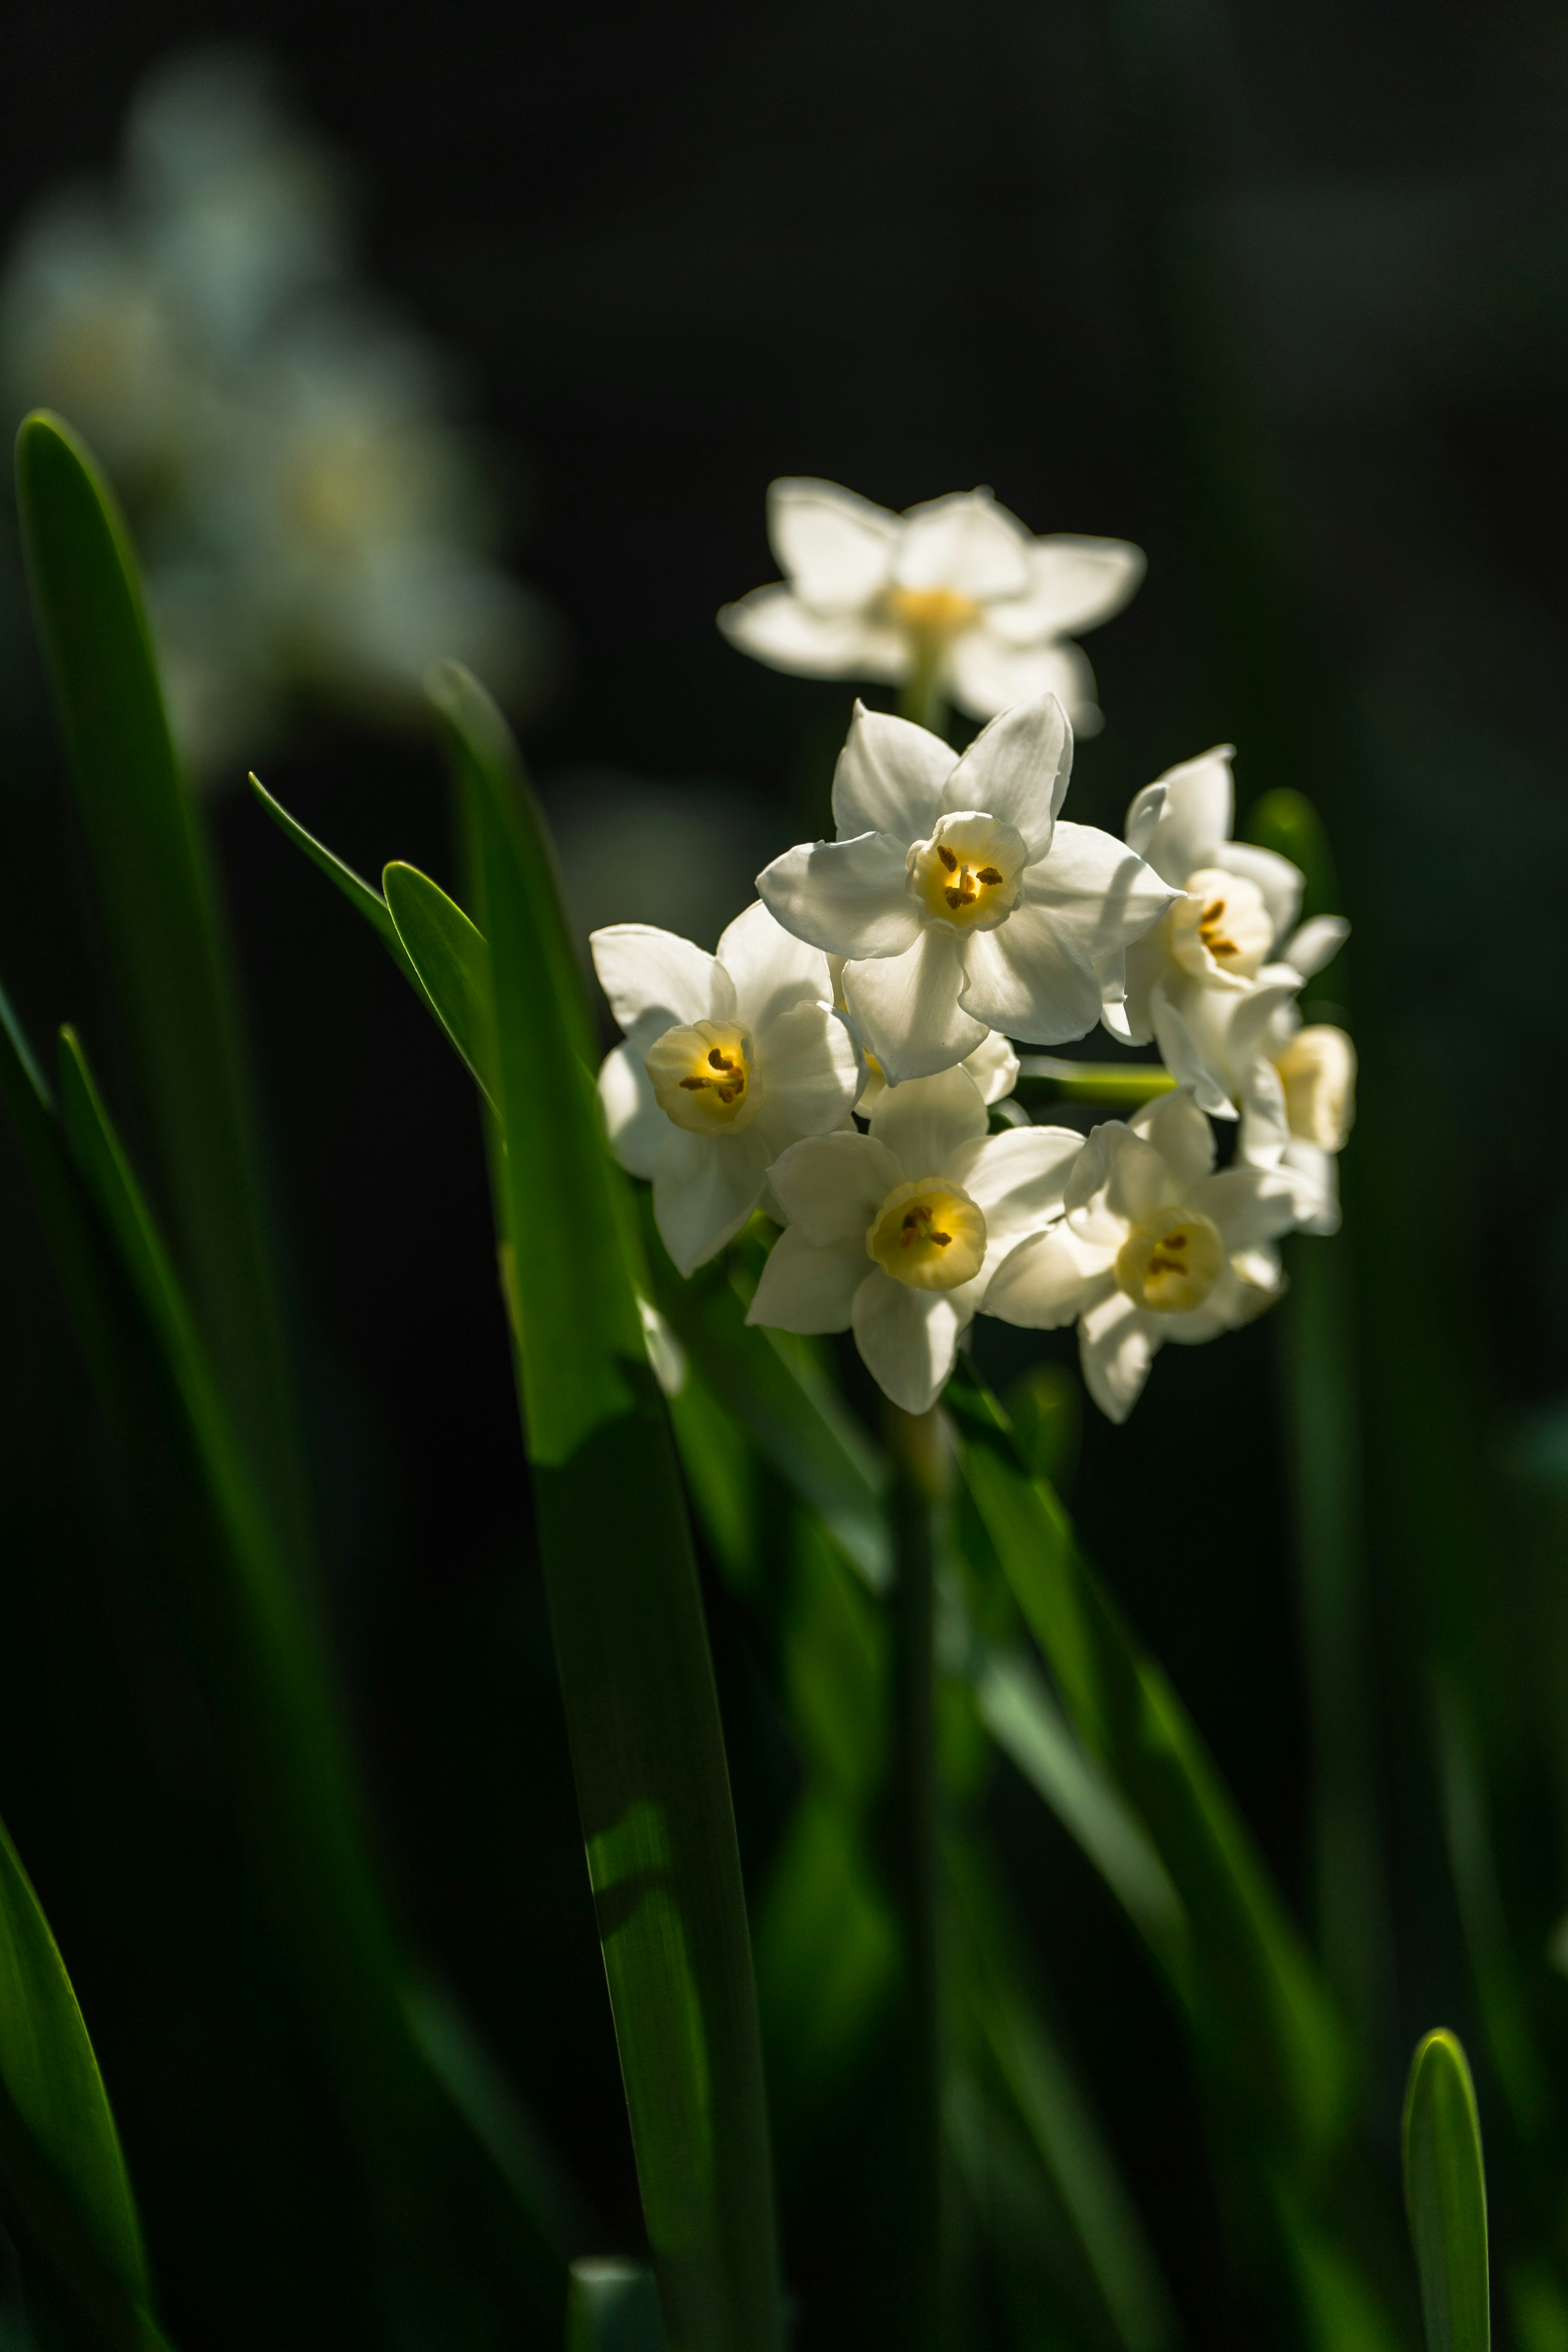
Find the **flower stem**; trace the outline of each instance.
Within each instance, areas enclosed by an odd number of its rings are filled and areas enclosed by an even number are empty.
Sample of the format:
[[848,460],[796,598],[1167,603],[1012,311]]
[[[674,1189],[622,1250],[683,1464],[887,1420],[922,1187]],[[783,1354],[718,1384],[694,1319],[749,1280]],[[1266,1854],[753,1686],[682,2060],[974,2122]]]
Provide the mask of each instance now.
[[939,648],[917,651],[915,661],[899,693],[899,715],[945,739],[948,732],[950,711],[940,683]]
[[1168,1071],[1152,1063],[1099,1064],[1027,1054],[1020,1059],[1019,1080],[1047,1082],[1057,1098],[1070,1100],[1140,1103],[1172,1090],[1177,1083]]
[[893,1507],[897,1579],[893,1605],[895,1672],[891,1853],[896,1896],[904,1933],[907,1969],[896,2064],[900,2103],[897,2157],[900,2171],[895,2224],[901,2324],[895,2339],[909,2352],[938,2352],[946,2337],[942,2119],[942,2047],[940,1971],[935,1685],[933,1651],[935,1520],[941,1491],[941,1439],[935,1409],[915,1417],[890,1406],[889,1434],[896,1469]]

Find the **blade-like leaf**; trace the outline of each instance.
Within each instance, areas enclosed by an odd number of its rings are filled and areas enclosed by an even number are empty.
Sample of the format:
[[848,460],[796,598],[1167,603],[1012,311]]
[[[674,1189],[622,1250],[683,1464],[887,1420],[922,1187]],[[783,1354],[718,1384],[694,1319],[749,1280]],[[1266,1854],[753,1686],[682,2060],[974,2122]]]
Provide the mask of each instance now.
[[5,1827],[0,1823],[0,2178],[17,2225],[66,2289],[88,2310],[110,2344],[132,2349],[158,2341],[146,2313],[150,2286],[134,2201],[101,2075],[68,1976],[41,1907]]
[[1480,2129],[1469,2070],[1462,2046],[1450,2031],[1428,2032],[1415,2050],[1408,2083],[1403,2121],[1404,2169],[1407,2214],[1419,2279],[1428,2352],[1489,2352],[1490,2336],[1487,2206]]
[[1342,2030],[1300,1939],[1285,1916],[1242,1822],[1179,1701],[1156,1666],[1141,1653],[1104,1590],[1082,1562],[1057,1498],[1027,1474],[1011,1445],[1001,1407],[978,1387],[954,1381],[945,1400],[960,1431],[963,1474],[1014,1595],[1047,1659],[1079,1737],[1106,1767],[1142,1822],[1185,1908],[1191,1929],[1193,2021],[1209,2064],[1246,2116],[1259,2144],[1286,2167],[1310,2168],[1334,2143],[1345,2126],[1348,2082]]
[[324,874],[372,926],[417,988],[418,983],[398,938],[395,925],[385,899],[351,866],[320,841],[272,795],[253,772],[247,778],[254,795],[280,831]]
[[772,1466],[828,1528],[873,1590],[885,1591],[892,1575],[888,1507],[890,1470],[886,1459],[794,1336],[747,1326],[744,1305],[721,1265],[702,1269],[689,1282],[679,1278],[652,1226],[650,1197],[643,1196],[647,1263],[654,1300],[711,1389]]
[[278,1310],[279,1286],[267,1247],[228,960],[216,912],[205,842],[176,766],[128,538],[111,494],[86,450],[59,419],[36,413],[22,425],[16,449],[18,502],[30,583],[93,868],[126,1044],[154,1149],[156,1183],[196,1312],[245,1448],[289,1538],[304,1551],[308,1519]]
[[630,1202],[605,1145],[591,1076],[592,1031],[556,889],[551,846],[500,714],[467,674],[447,668],[436,689],[464,803],[477,905],[489,952],[489,1010],[503,1146],[490,1155],[522,1407],[556,1654],[647,2223],[673,2339],[691,2352],[768,2352],[780,2342],[781,2315],[764,2097],[749,1940],[723,1747],[695,1566],[667,1417],[647,1364],[628,1245]]
[[500,1086],[492,1062],[492,1038],[489,1016],[489,959],[485,940],[463,911],[434,882],[412,866],[394,862],[384,870],[384,889],[398,947],[426,995],[440,1024],[479,1086],[491,1110],[496,1108]]

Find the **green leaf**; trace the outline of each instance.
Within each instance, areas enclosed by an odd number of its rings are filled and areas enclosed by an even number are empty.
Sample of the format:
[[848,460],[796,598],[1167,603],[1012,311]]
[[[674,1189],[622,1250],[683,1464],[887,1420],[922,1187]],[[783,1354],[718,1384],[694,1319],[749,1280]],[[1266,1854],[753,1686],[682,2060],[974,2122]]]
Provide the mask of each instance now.
[[489,1014],[489,978],[488,951],[484,939],[461,909],[430,879],[412,866],[394,862],[384,870],[384,887],[395,940],[447,1036],[480,1087],[489,1108],[496,1108],[500,1084],[493,1064],[493,1036]]
[[252,771],[247,779],[255,797],[281,832],[326,876],[374,929],[417,987],[418,983],[402,945],[387,902],[369,883],[314,836],[277,801]]
[[888,1510],[890,1466],[818,1366],[808,1346],[790,1335],[747,1326],[745,1305],[721,1265],[703,1268],[689,1282],[679,1276],[652,1225],[650,1193],[641,1195],[652,1297],[715,1395],[751,1437],[766,1461],[832,1534],[873,1591],[886,1591],[893,1574]]
[[1414,2054],[1404,2111],[1403,2147],[1406,2209],[1419,2279],[1428,2352],[1489,2352],[1490,2337],[1487,2207],[1480,2130],[1470,2074],[1463,2049],[1455,2034],[1442,2029],[1426,2034]]
[[647,2224],[672,2338],[687,2352],[772,2352],[782,2326],[764,2096],[749,1938],[724,1753],[699,1586],[667,1415],[648,1366],[632,1270],[627,1189],[606,1148],[592,1079],[592,1029],[558,895],[549,839],[499,712],[466,674],[447,668],[436,689],[463,800],[480,926],[489,948],[489,1011],[501,1133],[490,1160],[523,1416],[555,1648]]
[[18,505],[33,600],[69,757],[132,1067],[153,1145],[156,1183],[192,1298],[243,1442],[281,1525],[303,1551],[308,1521],[278,1309],[279,1287],[267,1247],[231,976],[204,841],[172,745],[129,541],[113,498],[88,453],[61,420],[38,412],[23,423],[16,448]]
[[0,1823],[0,2177],[21,2231],[111,2344],[134,2351],[160,2341],[146,2312],[151,2292],[135,2204],[102,2078],[74,1991],[45,1916],[5,1827]]
[[1083,1748],[1032,1662],[1022,1653],[992,1648],[984,1652],[973,1676],[978,1716],[991,1736],[1061,1821],[1179,1986],[1186,1982],[1190,1960],[1190,1933],[1184,1906],[1147,1832],[1102,1766]]
[[1181,1899],[1191,1928],[1190,2014],[1206,2061],[1258,2147],[1286,2168],[1310,2172],[1346,2126],[1349,2082],[1342,2028],[1300,1938],[1285,1915],[1243,1822],[1184,1711],[1159,1669],[1141,1652],[1102,1586],[1081,1561],[1059,1504],[1047,1487],[1029,1477],[1012,1446],[1002,1409],[979,1387],[954,1381],[945,1402],[960,1431],[963,1473],[1015,1597],[1047,1660],[1079,1737],[1107,1769],[1141,1822]]

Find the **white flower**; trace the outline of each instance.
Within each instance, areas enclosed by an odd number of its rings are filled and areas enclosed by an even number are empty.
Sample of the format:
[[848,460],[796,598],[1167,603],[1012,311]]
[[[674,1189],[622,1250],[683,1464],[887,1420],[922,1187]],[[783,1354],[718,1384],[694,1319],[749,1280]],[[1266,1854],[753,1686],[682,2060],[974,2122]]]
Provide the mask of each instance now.
[[902,681],[917,672],[931,673],[945,698],[974,717],[986,718],[1047,690],[1056,692],[1081,733],[1100,724],[1090,666],[1067,637],[1111,617],[1132,595],[1145,569],[1141,551],[1119,541],[1063,535],[1037,539],[985,489],[950,495],[896,515],[824,480],[782,479],[770,486],[769,538],[786,579],[722,608],[718,623],[731,643],[775,668],[804,675]]
[[1016,1249],[1000,1268],[986,1297],[986,1311],[1026,1328],[1055,1328],[1078,1320],[1084,1379],[1097,1404],[1114,1422],[1123,1422],[1140,1393],[1155,1351],[1166,1340],[1198,1343],[1249,1320],[1274,1302],[1284,1286],[1274,1241],[1295,1223],[1294,1187],[1283,1172],[1238,1165],[1215,1174],[1213,1131],[1188,1088],[1183,1088],[1151,1104],[1129,1124],[1115,1120],[1094,1128],[1066,1180],[1064,1220]]
[[754,904],[725,929],[716,957],[674,934],[646,924],[618,925],[593,932],[591,944],[597,974],[626,1036],[600,1068],[599,1089],[613,1150],[630,1173],[653,1180],[655,1220],[673,1262],[688,1276],[737,1233],[760,1203],[770,1164],[797,1140],[847,1128],[861,1077],[852,1040],[832,1005],[826,959],[779,929],[762,905]]
[[1349,931],[1340,918],[1319,918],[1295,930],[1303,878],[1297,866],[1275,852],[1229,838],[1234,817],[1233,746],[1222,745],[1173,769],[1136,796],[1127,814],[1126,842],[1184,895],[1162,922],[1128,950],[1125,1003],[1108,1006],[1104,1025],[1126,1044],[1158,1042],[1163,1060],[1178,1082],[1194,1086],[1199,1104],[1213,1116],[1234,1116],[1238,1104],[1222,1071],[1206,1058],[1198,1035],[1207,1016],[1205,991],[1246,991],[1270,962],[1285,962],[1304,978],[1329,960]]
[[952,1368],[957,1346],[974,1313],[986,1305],[991,1276],[1011,1250],[1060,1213],[1064,1178],[1082,1146],[1074,1130],[1030,1126],[989,1136],[986,1108],[973,1081],[957,1068],[884,1090],[872,1114],[869,1133],[850,1132],[802,1142],[784,1153],[770,1173],[771,1191],[789,1223],[766,1263],[747,1321],[805,1334],[853,1329],[861,1356],[885,1392],[907,1412],[918,1414],[931,1406]]
[[1296,1000],[1304,976],[1289,965],[1267,966],[1246,992],[1210,990],[1188,1001],[1186,1013],[1190,1034],[1207,1067],[1216,1072],[1241,1116],[1237,1157],[1247,1165],[1287,1170],[1295,1180],[1298,1222],[1305,1232],[1332,1234],[1340,1224],[1336,1158],[1348,1138],[1354,1116],[1355,1048],[1346,1033],[1332,1024],[1303,1025]]
[[1084,1035],[1123,992],[1125,952],[1177,898],[1140,856],[1099,829],[1057,821],[1070,773],[1073,735],[1058,700],[1047,693],[993,719],[961,758],[926,730],[858,705],[835,776],[832,802],[839,839],[794,847],[758,877],[758,892],[785,929],[847,961],[843,983],[857,1032],[891,1085],[940,1072],[976,1051],[989,1029],[1043,1046]]
[[[1006,1038],[994,1030],[958,1065],[972,1077],[988,1108],[1012,1096],[1020,1070],[1020,1059]],[[857,1113],[868,1118],[888,1086],[879,1063],[857,1039],[865,1078],[855,1106]],[[848,1023],[852,1035],[856,1028],[843,988],[844,958],[830,956],[827,960],[834,990],[834,1003]]]

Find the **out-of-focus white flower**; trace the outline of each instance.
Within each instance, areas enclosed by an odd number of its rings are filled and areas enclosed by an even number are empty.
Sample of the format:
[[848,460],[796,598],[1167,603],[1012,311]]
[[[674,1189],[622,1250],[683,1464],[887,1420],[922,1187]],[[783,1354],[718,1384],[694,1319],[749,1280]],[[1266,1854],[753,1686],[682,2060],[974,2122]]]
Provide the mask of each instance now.
[[[1012,1095],[1021,1067],[1019,1057],[1005,1036],[994,1031],[958,1066],[969,1074],[989,1108]],[[858,1039],[865,1080],[854,1108],[868,1118],[888,1086],[880,1065]],[[855,1034],[855,1024],[843,987],[844,958],[832,956],[827,959],[834,992],[834,1002]]]
[[1246,992],[1271,962],[1288,963],[1303,979],[1330,959],[1349,931],[1340,918],[1321,917],[1295,929],[1303,881],[1298,867],[1274,851],[1230,839],[1234,812],[1233,747],[1223,745],[1173,769],[1137,795],[1129,810],[1125,837],[1163,879],[1184,893],[1166,917],[1127,952],[1125,1000],[1107,1006],[1105,1026],[1123,1043],[1144,1044],[1154,1038],[1173,1077],[1194,1087],[1198,1103],[1213,1116],[1234,1117],[1237,1105],[1223,1072],[1205,1056],[1199,1036],[1213,1028],[1205,991]]
[[74,193],[47,200],[21,230],[0,291],[0,373],[16,405],[52,405],[86,433],[125,501],[139,545],[174,731],[193,772],[207,774],[242,748],[254,758],[301,687],[383,718],[415,712],[430,661],[447,653],[465,658],[515,710],[537,693],[552,636],[542,604],[498,565],[477,453],[453,422],[453,390],[423,339],[369,310],[354,278],[350,217],[337,165],[284,110],[259,59],[221,49],[174,59],[142,86],[128,119],[123,181],[114,195]]
[[827,953],[846,958],[842,982],[858,1034],[891,1086],[952,1066],[983,1045],[988,1029],[1043,1046],[1084,1035],[1124,991],[1125,953],[1178,897],[1138,854],[1099,829],[1057,821],[1071,772],[1072,732],[1058,701],[1048,692],[993,719],[960,759],[936,734],[858,704],[832,789],[838,840],[794,847],[758,877],[758,892],[783,925]]
[[1141,1391],[1154,1354],[1166,1339],[1194,1345],[1248,1321],[1277,1300],[1284,1286],[1275,1242],[1297,1222],[1295,1188],[1284,1171],[1238,1166],[1215,1173],[1213,1130],[1188,1087],[1150,1104],[1129,1124],[1115,1120],[1094,1128],[1065,1181],[1063,1220],[1016,1248],[1000,1267],[986,1296],[986,1311],[1026,1328],[1055,1328],[1078,1321],[1085,1384],[1111,1421],[1123,1422]]
[[761,1202],[770,1165],[800,1139],[847,1129],[860,1076],[852,1039],[833,1007],[826,959],[785,932],[755,903],[722,934],[716,957],[668,931],[644,925],[616,925],[591,935],[595,969],[626,1039],[601,1066],[599,1089],[613,1150],[628,1172],[652,1180],[656,1222],[673,1262],[688,1276],[736,1234]]
[[975,1312],[986,1307],[990,1278],[1011,1250],[1061,1213],[1064,1178],[1082,1147],[1074,1130],[1030,1126],[992,1137],[981,1092],[963,1070],[955,1069],[885,1089],[872,1112],[869,1134],[851,1132],[801,1142],[784,1154],[771,1172],[770,1190],[789,1223],[768,1259],[747,1317],[750,1322],[806,1334],[853,1329],[860,1354],[886,1394],[911,1414],[930,1408],[952,1369],[957,1346]]
[[895,515],[829,482],[786,478],[770,486],[768,536],[786,579],[722,608],[718,623],[731,643],[775,668],[797,674],[902,682],[917,674],[931,676],[944,698],[976,718],[987,718],[1047,690],[1056,693],[1081,733],[1100,725],[1092,672],[1081,651],[1065,640],[1108,619],[1131,597],[1142,576],[1145,562],[1139,549],[1118,541],[1062,535],[1037,539],[985,489],[947,496]]
[[1246,991],[1207,990],[1188,998],[1184,1008],[1189,1033],[1206,1067],[1215,1073],[1241,1116],[1237,1156],[1247,1165],[1288,1170],[1296,1184],[1297,1223],[1304,1231],[1323,1235],[1338,1230],[1340,1216],[1336,1157],[1347,1140],[1354,1118],[1355,1048],[1345,1032],[1329,1024],[1303,1026],[1297,1001],[1304,975],[1288,964],[1267,966]]

